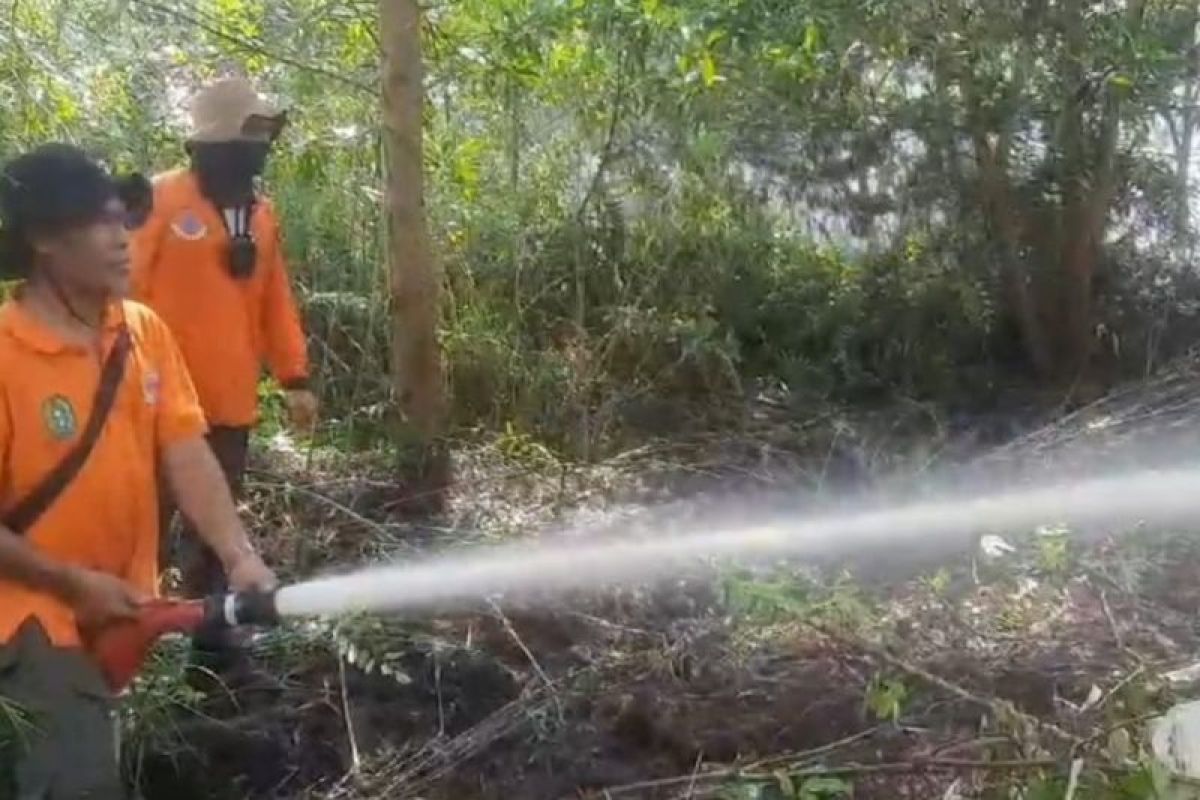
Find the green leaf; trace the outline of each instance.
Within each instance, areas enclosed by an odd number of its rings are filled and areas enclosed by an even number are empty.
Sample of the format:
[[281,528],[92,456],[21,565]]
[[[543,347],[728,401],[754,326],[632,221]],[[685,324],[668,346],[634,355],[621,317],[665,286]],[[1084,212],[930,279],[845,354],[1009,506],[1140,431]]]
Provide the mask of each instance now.
[[805,28],[802,47],[804,52],[810,55],[814,54],[820,49],[822,42],[822,32],[815,22],[809,22]]
[[716,83],[719,77],[715,61],[710,53],[705,52],[700,59],[700,67],[702,80],[705,87],[710,88]]
[[800,788],[798,796],[799,800],[832,800],[836,798],[851,797],[852,785],[842,779],[831,777],[814,777],[806,780]]
[[904,703],[908,696],[908,689],[900,680],[882,679],[877,676],[868,689],[866,699],[867,706],[878,719],[896,721],[899,717]]

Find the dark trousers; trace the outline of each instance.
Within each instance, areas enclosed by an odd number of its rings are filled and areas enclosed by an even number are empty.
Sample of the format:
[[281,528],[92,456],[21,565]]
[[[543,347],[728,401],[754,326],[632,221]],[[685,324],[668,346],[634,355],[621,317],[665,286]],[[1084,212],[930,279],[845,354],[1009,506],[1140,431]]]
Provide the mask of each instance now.
[[[183,591],[186,596],[196,598],[224,592],[227,587],[223,566],[215,554],[199,537],[190,521],[180,514],[182,524],[178,537],[171,536],[171,523],[175,517],[176,507],[168,489],[162,491],[160,529],[164,545],[163,566],[175,565],[180,569]],[[243,489],[249,442],[249,428],[213,426],[207,436],[207,440],[223,471],[235,500],[240,499]]]
[[116,704],[95,662],[82,649],[57,647],[49,641],[40,623],[29,619],[8,642],[0,644],[0,699],[18,708],[24,719],[0,739],[0,797],[27,800],[124,800],[128,796],[121,778],[119,763],[119,740]]

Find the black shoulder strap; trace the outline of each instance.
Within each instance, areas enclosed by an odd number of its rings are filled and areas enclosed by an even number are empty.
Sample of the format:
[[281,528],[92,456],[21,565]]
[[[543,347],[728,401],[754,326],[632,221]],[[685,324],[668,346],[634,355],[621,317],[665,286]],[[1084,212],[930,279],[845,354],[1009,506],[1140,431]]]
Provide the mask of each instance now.
[[113,408],[118,390],[122,382],[132,345],[132,339],[127,326],[121,325],[114,343],[103,365],[91,412],[84,430],[74,447],[37,486],[4,517],[3,523],[10,531],[23,535],[55,501],[77,475],[89,457]]

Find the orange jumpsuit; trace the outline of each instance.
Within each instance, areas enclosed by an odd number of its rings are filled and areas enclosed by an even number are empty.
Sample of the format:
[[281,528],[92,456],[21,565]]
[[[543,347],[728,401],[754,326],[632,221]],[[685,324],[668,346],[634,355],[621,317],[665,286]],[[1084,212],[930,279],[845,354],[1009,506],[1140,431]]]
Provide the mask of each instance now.
[[306,381],[309,370],[306,342],[284,261],[277,219],[268,200],[258,199],[250,226],[257,244],[257,259],[253,273],[244,280],[230,275],[226,254],[229,238],[217,208],[202,195],[197,179],[190,170],[177,170],[155,178],[153,213],[133,237],[133,297],[154,309],[168,325],[179,344],[210,426],[238,428],[253,426],[258,416],[258,383],[264,362],[284,387]]

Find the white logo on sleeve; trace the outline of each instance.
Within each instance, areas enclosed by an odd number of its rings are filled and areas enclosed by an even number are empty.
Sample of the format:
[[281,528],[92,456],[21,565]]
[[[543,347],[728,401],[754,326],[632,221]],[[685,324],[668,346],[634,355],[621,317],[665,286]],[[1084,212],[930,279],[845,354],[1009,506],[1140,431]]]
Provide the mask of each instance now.
[[153,370],[148,370],[143,379],[143,394],[146,404],[150,406],[157,406],[161,393],[161,379],[159,373]]

